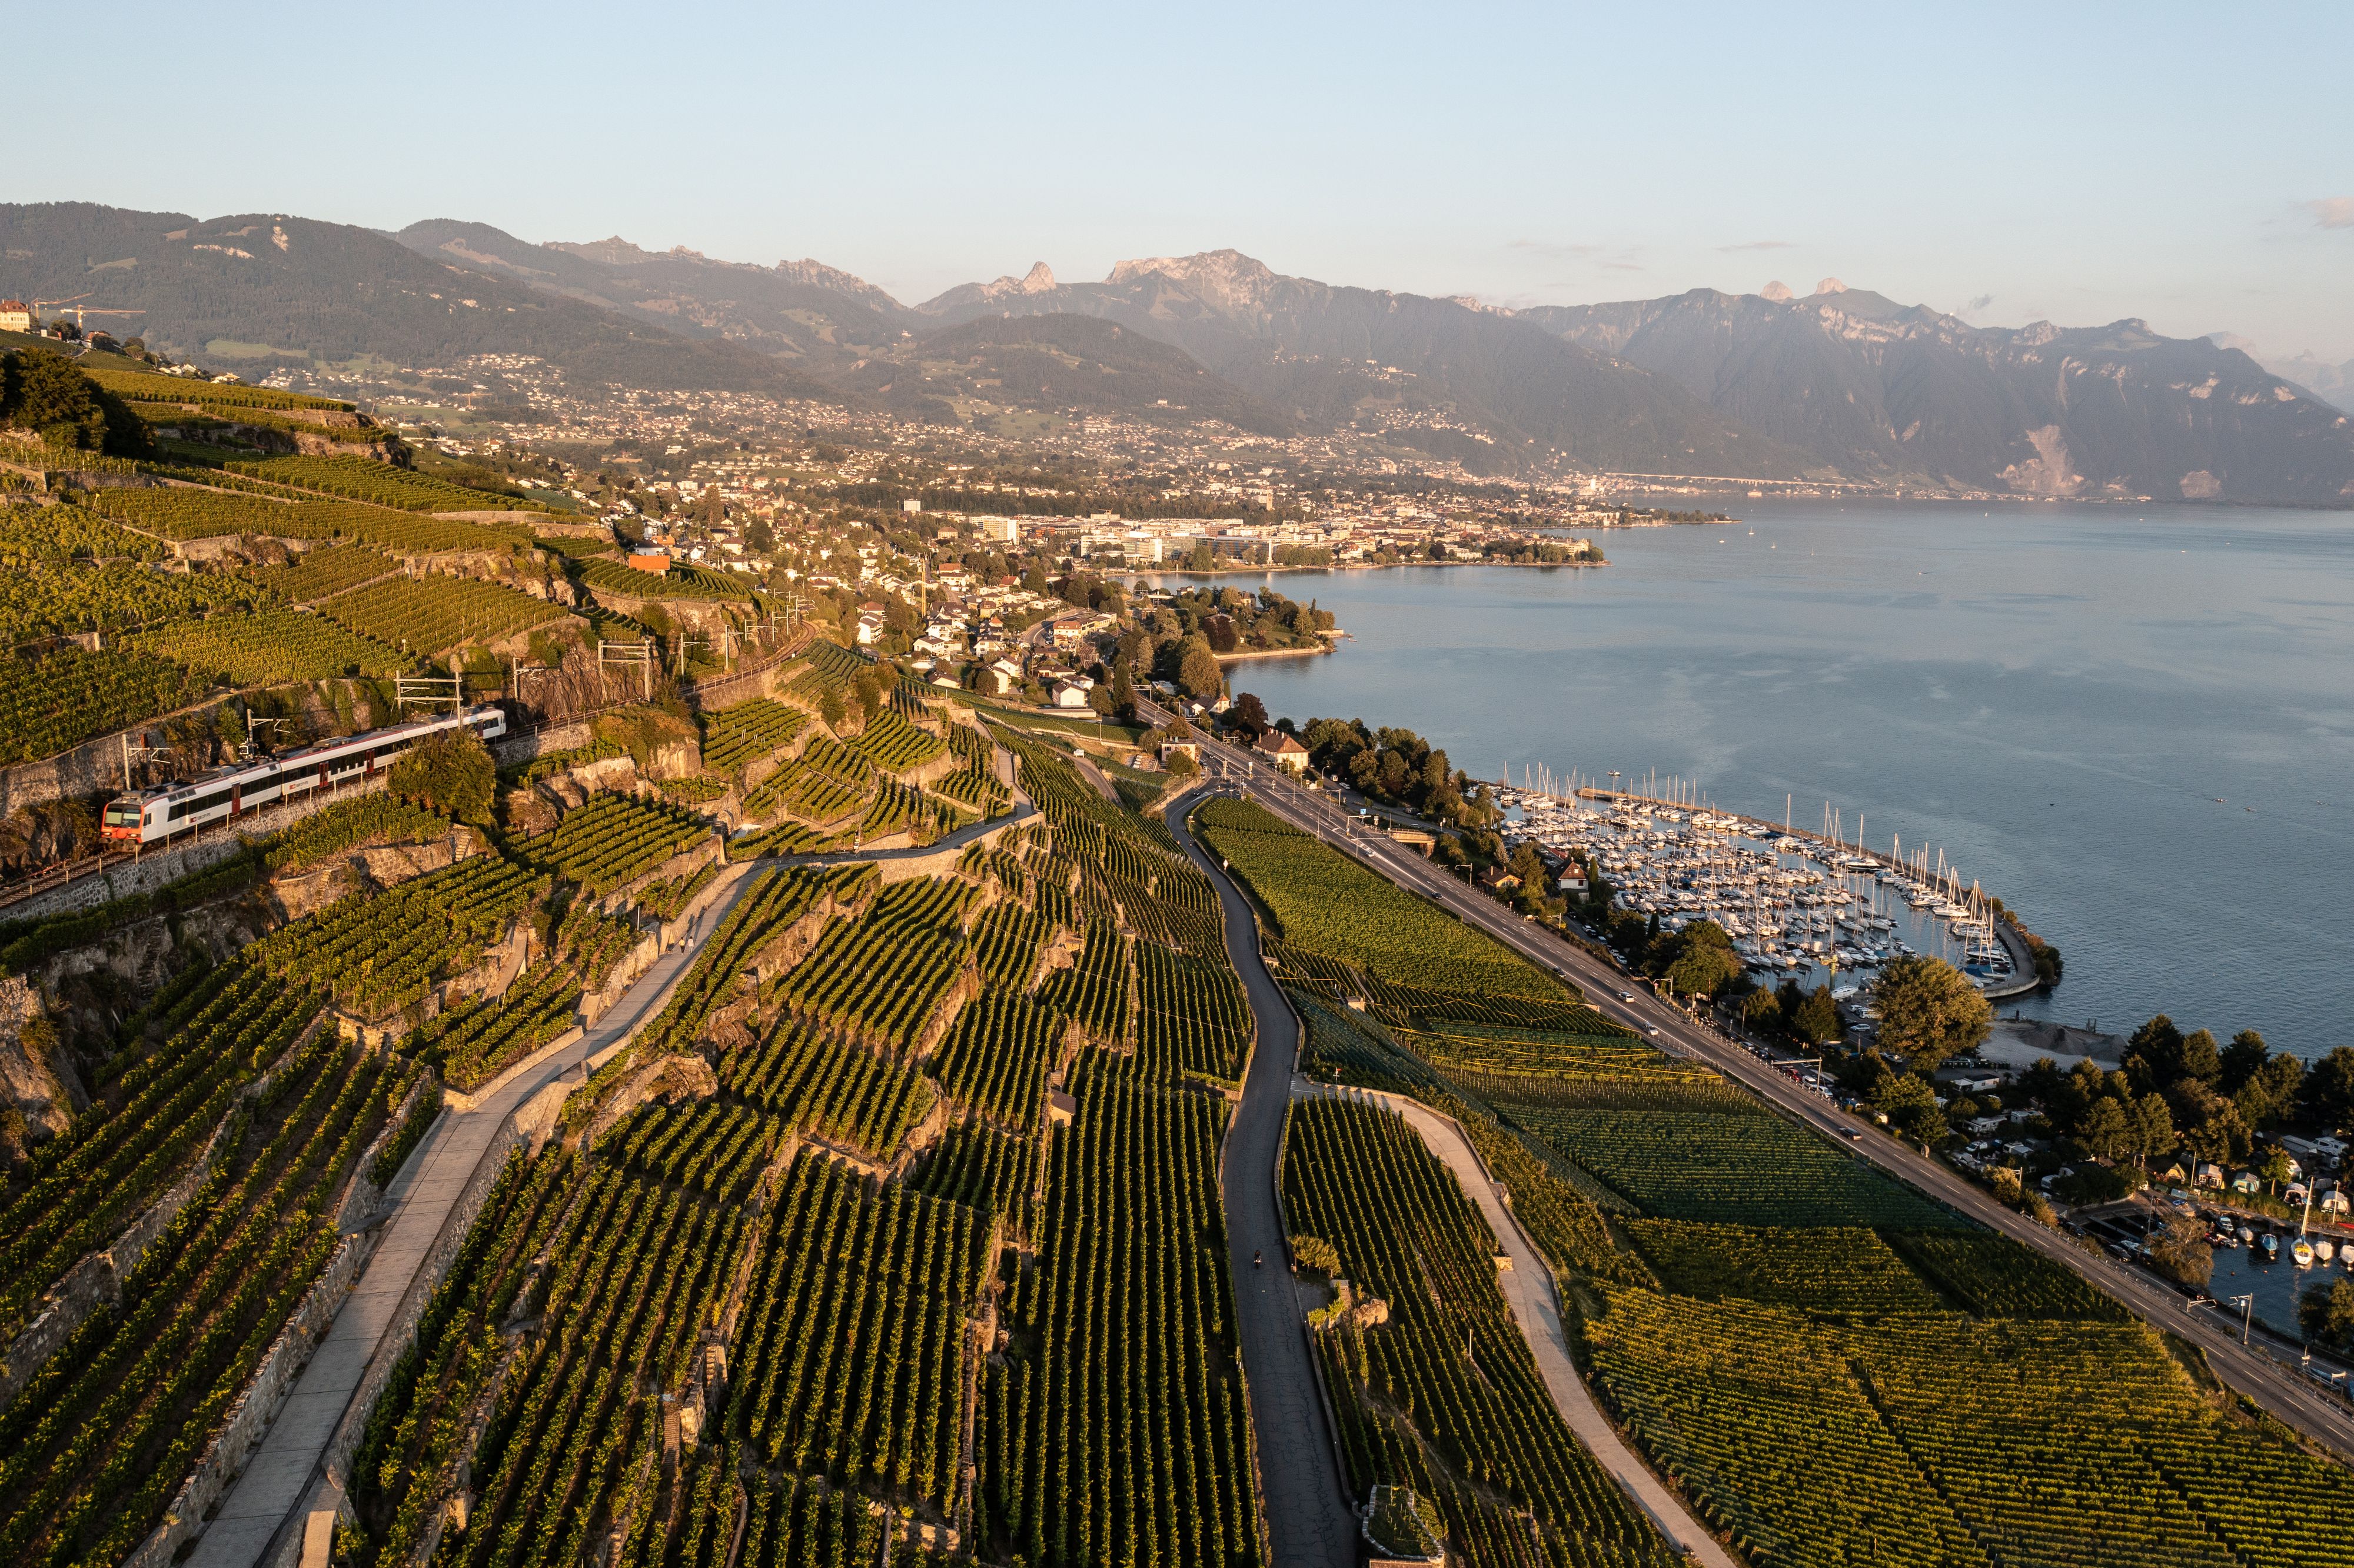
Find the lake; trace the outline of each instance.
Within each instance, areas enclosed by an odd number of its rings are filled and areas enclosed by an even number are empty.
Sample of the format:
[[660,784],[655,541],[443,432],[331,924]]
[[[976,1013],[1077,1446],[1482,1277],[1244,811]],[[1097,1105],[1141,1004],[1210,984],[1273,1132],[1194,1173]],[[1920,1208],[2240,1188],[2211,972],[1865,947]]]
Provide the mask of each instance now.
[[2354,1040],[2354,954],[2340,880],[2354,871],[2354,514],[2264,509],[1746,501],[1738,523],[1601,531],[1606,568],[1434,567],[1226,575],[1216,579],[1318,600],[1353,635],[1332,657],[1236,662],[1229,678],[1278,715],[1352,717],[1418,730],[1477,779],[1540,763],[1564,776],[1682,777],[1721,808],[1819,827],[1827,801],[1877,850],[1928,847],[2008,903],[2063,953],[2067,976],[2054,993],[2004,1003],[2002,1010],[2124,1033],[2157,1011],[2223,1037],[2246,1026],[2309,1059]]

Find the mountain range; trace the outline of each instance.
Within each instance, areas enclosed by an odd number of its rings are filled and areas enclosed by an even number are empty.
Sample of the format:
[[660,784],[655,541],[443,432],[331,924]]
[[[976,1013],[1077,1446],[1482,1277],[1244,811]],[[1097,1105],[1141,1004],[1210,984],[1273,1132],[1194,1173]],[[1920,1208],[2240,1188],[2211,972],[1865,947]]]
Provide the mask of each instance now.
[[2354,502],[2354,420],[2302,385],[2265,369],[2233,339],[2169,339],[2134,319],[2095,327],[1985,328],[1828,279],[1810,295],[1693,291],[1664,299],[1520,310],[1288,277],[1233,250],[1122,261],[1102,281],[1062,283],[1044,264],[909,305],[847,272],[808,259],[766,267],[607,241],[532,244],[485,224],[431,219],[393,234],[268,214],[205,220],[78,204],[0,207],[0,293],[69,297],[148,313],[104,322],[168,349],[255,374],[281,363],[449,366],[471,354],[528,354],[560,367],[577,392],[600,383],[822,398],[940,421],[1075,408],[1175,425],[1213,420],[1263,437],[1355,429],[1490,473],[1600,471],[2087,498],[2137,496],[2344,505]]

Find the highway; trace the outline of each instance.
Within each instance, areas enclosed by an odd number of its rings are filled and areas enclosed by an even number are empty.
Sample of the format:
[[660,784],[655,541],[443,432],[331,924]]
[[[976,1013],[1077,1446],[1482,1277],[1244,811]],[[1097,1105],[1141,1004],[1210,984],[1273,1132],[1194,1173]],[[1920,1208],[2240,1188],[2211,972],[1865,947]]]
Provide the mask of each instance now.
[[1360,824],[1321,792],[1309,790],[1241,748],[1204,738],[1202,767],[1211,778],[1244,785],[1273,813],[1491,935],[1534,965],[1577,986],[1601,1012],[1639,1031],[1670,1054],[1693,1058],[1745,1085],[1779,1110],[1938,1201],[2076,1272],[2152,1326],[2199,1347],[2217,1378],[2283,1423],[2342,1456],[2354,1455],[2354,1408],[2261,1348],[2242,1346],[2240,1314],[2224,1307],[2195,1305],[2173,1288],[2006,1207],[1947,1166],[1840,1110],[1711,1027],[1642,989],[1623,971],[1518,915],[1429,861]]

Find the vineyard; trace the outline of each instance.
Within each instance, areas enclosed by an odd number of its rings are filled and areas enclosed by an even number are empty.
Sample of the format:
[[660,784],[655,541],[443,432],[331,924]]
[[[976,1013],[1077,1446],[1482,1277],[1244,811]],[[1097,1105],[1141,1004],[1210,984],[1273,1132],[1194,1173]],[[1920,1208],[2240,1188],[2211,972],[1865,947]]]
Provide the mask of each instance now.
[[942,755],[948,748],[943,741],[917,727],[896,712],[886,708],[870,720],[864,729],[850,745],[885,773],[902,773]]
[[540,503],[454,486],[387,463],[355,456],[285,456],[230,461],[225,465],[229,471],[300,489],[408,512],[432,513],[547,510]]
[[449,1087],[470,1093],[487,1085],[508,1067],[574,1027],[580,987],[566,968],[544,963],[521,975],[503,997],[475,999],[443,1012],[413,1035],[405,1047],[439,1066]]
[[703,718],[703,758],[706,767],[723,773],[739,773],[745,765],[785,748],[806,726],[810,718],[802,710],[766,698],[758,698],[705,715]]
[[497,855],[479,855],[377,894],[355,895],[281,928],[247,950],[248,960],[270,975],[322,987],[346,1011],[366,1018],[387,1017],[420,1001],[440,980],[471,967],[522,910],[546,891],[546,878]]
[[[1965,1222],[1702,1069],[1669,1059],[1574,1002],[1505,1019],[1429,1003],[1446,990],[1429,976],[1384,969],[1352,882],[1310,874],[1310,855],[1222,806],[1205,837],[1228,853],[1284,932],[1267,949],[1309,1027],[1304,1065],[1312,1075],[1409,1094],[1452,1116],[1511,1196],[1514,1214],[1584,1309],[1575,1319],[1596,1385],[1652,1465],[1759,1568],[1873,1564],[2354,1563],[2309,1504],[2343,1474],[2207,1395],[2157,1337],[2070,1271]],[[1575,1448],[1565,1432],[1534,1446],[1543,1464],[1511,1446],[1552,1414],[1539,1393],[1515,1410],[1520,1342],[1493,1294],[1483,1224],[1403,1124],[1371,1106],[1319,1101],[1294,1104],[1284,1180],[1294,1230],[1330,1240],[1357,1293],[1384,1300],[1386,1322],[1337,1321],[1318,1335],[1352,1488],[1405,1486],[1437,1503],[1454,1554],[1469,1563],[1529,1561],[1500,1504],[1533,1515],[1553,1561],[1619,1561],[1640,1543],[1592,1525],[1598,1494],[1548,1477]]]
[[52,756],[98,736],[110,734],[148,718],[194,704],[204,696],[209,683],[175,663],[151,654],[111,649],[95,652],[64,645],[33,658],[13,654],[0,660],[0,763],[22,762]]
[[1354,1102],[1311,1099],[1291,1107],[1282,1176],[1288,1220],[1295,1229],[1331,1241],[1354,1289],[1388,1304],[1386,1321],[1322,1330],[1320,1352],[1336,1409],[1352,1494],[1362,1496],[1374,1484],[1408,1486],[1436,1502],[1456,1548],[1473,1563],[1521,1561],[1489,1545],[1515,1534],[1521,1519],[1533,1520],[1544,1559],[1558,1563],[1660,1563],[1671,1561],[1663,1541],[1564,1425],[1495,1279],[1494,1239],[1449,1172],[1394,1112]]
[[111,488],[94,493],[90,504],[128,526],[167,539],[186,541],[237,535],[312,541],[348,540],[401,553],[513,548],[530,542],[529,533],[516,528],[442,519],[361,502],[283,499],[216,490],[177,487],[166,489]]
[[410,657],[322,616],[280,608],[250,612],[229,612],[135,633],[122,640],[121,646],[129,651],[170,660],[213,682],[232,686],[263,686],[345,676],[383,677],[410,665]]
[[124,1310],[92,1313],[0,1414],[0,1555],[11,1563],[119,1562],[155,1526],[201,1448],[338,1244],[333,1206],[369,1141],[407,1091],[406,1068],[353,1053],[331,1032],[283,1051],[288,1026],[314,1005],[270,988],[292,1009],[237,1036],[230,1063],[270,1062],[259,1092],[223,1124],[212,1162],[193,1193],[124,1285]]
[[612,793],[601,793],[565,813],[553,831],[516,842],[514,853],[578,885],[592,897],[602,898],[712,835],[710,828],[692,812],[669,803]]
[[306,603],[343,592],[398,570],[395,561],[379,551],[365,546],[327,546],[307,551],[288,566],[247,568],[244,575],[272,595],[294,603]]
[[612,559],[592,556],[582,561],[578,568],[580,580],[592,590],[626,599],[672,599],[727,600],[749,600],[754,597],[748,584],[728,573],[710,571],[675,561],[664,573],[646,572]]
[[320,609],[355,632],[411,657],[439,653],[465,643],[486,643],[566,618],[568,612],[557,605],[498,585],[470,578],[438,577],[386,580],[330,599]]
[[[2147,1563],[2321,1564],[2354,1561],[2354,1551],[2308,1505],[2338,1484],[2339,1472],[2265,1430],[2216,1412],[2152,1333],[2137,1325],[1977,1320],[1953,1313],[1905,1319],[1883,1328],[1840,1330],[1771,1307],[1707,1304],[1637,1290],[1609,1291],[1606,1312],[1586,1323],[1598,1383],[1645,1446],[1760,1563]],[[1794,1484],[1793,1457],[1805,1456],[1811,1483]]]
[[[1549,1028],[1592,1016],[1566,989],[1517,959],[1489,938],[1280,821],[1255,804],[1221,798],[1204,803],[1193,819],[1205,844],[1226,860],[1264,907],[1285,947],[1348,967],[1397,990],[1401,1013],[1479,1018],[1497,1003],[1532,1002],[1543,1010]],[[1489,999],[1488,1007],[1464,999]]]
[[1089,1056],[1074,1074],[1076,1118],[1051,1145],[1038,1265],[1020,1274],[1010,1317],[1019,1352],[987,1372],[975,1448],[989,1531],[1035,1563],[1235,1564],[1264,1561],[1252,1498],[1250,1436],[1232,1328],[1216,1152],[1225,1108],[1221,1101],[1149,1082],[1131,1063]]
[[848,1150],[887,1162],[896,1159],[908,1134],[929,1116],[937,1095],[928,1080],[865,1050],[782,1022],[763,1040],[728,1053],[719,1065],[721,1092]]
[[223,573],[171,573],[132,562],[101,565],[45,563],[37,570],[0,574],[0,638],[12,646],[32,641],[97,630],[129,629],[203,613],[217,607],[249,605],[262,597],[252,585]]
[[1038,1127],[1046,1075],[1061,1055],[1068,1020],[1021,995],[992,991],[967,1005],[960,1013],[954,1030],[933,1059],[932,1067],[948,1097],[1008,1130],[1024,1134]]
[[0,507],[0,565],[21,572],[38,563],[45,565],[70,560],[107,561],[159,559],[168,552],[156,541],[75,505],[55,505],[43,508]]

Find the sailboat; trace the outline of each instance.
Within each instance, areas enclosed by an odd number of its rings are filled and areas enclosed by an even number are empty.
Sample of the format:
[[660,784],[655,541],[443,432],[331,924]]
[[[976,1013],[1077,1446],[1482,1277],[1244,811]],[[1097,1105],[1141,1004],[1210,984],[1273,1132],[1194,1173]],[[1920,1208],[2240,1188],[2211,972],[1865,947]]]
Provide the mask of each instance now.
[[2308,1184],[2299,1232],[2291,1247],[2291,1255],[2299,1267],[2310,1267],[2315,1258],[2315,1247],[2306,1235],[2310,1223],[2311,1190]]

